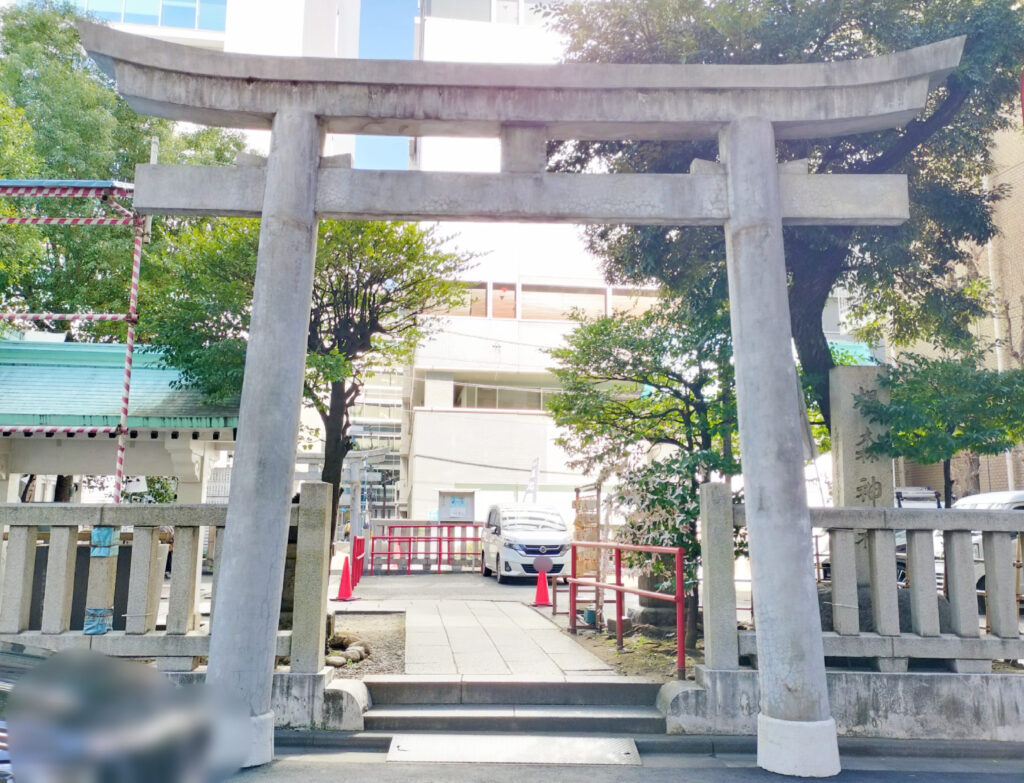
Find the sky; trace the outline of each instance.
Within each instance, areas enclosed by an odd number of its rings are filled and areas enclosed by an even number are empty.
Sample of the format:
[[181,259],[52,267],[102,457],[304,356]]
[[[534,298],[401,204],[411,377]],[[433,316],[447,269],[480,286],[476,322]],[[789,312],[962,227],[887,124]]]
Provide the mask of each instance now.
[[[376,59],[412,59],[414,52],[414,19],[418,12],[418,0],[363,0],[361,7],[359,49],[359,58]],[[361,169],[408,169],[408,137],[357,136],[356,143],[354,166]]]

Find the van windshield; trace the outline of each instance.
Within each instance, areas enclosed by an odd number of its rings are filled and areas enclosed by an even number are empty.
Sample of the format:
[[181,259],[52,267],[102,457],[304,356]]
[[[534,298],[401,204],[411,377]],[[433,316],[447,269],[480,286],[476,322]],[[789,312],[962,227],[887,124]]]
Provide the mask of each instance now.
[[544,529],[560,531],[566,531],[566,526],[560,515],[555,511],[532,510],[506,512],[502,519],[502,528],[519,529]]

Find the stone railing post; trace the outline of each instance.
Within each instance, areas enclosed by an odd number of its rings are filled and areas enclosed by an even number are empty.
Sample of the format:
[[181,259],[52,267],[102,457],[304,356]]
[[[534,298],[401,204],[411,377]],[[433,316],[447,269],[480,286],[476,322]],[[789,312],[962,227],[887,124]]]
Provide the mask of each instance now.
[[301,489],[299,508],[291,650],[290,657],[292,673],[314,674],[323,669],[325,662],[327,595],[330,561],[329,557],[330,535],[331,486],[322,482],[304,482]]
[[700,486],[701,552],[703,578],[702,597],[704,612],[705,662],[709,669],[735,669],[739,666],[738,634],[737,629],[732,494],[729,485],[714,483]]

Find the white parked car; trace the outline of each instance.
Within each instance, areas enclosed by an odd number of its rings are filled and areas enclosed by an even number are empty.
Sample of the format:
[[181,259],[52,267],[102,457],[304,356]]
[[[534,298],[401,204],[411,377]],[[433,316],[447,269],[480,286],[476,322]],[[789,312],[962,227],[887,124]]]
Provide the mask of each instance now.
[[[952,508],[957,509],[991,510],[1000,511],[1024,511],[1024,491],[999,491],[966,496],[954,502]],[[975,576],[978,590],[983,591],[985,587],[984,566],[984,555],[982,545],[982,536],[976,533],[973,537],[974,563]],[[979,609],[983,609],[983,599],[979,598]],[[1022,519],[1022,529],[1024,529],[1024,519]]]
[[571,532],[559,512],[553,508],[530,505],[500,505],[491,507],[482,534],[482,558],[481,573],[485,576],[495,573],[500,584],[510,577],[535,575],[537,571],[533,561],[540,556],[548,556],[554,563],[550,573],[561,573],[569,567]]

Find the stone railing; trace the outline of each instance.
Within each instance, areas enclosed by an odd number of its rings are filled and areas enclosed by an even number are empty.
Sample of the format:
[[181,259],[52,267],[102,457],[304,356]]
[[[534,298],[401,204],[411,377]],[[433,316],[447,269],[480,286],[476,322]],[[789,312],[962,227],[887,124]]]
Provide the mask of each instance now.
[[[201,545],[207,531],[214,552],[209,621],[216,605],[216,579],[222,553],[227,506],[219,505],[138,505],[0,504],[0,525],[6,534],[6,554],[0,586],[0,640],[55,650],[76,647],[91,648],[112,656],[155,659],[162,670],[189,671],[209,652],[210,624],[200,615]],[[311,482],[303,484],[300,503],[290,509],[291,526],[296,529],[285,579],[286,602],[292,598],[290,623],[278,633],[277,655],[289,658],[291,673],[314,674],[323,669],[327,579],[330,497],[326,484]],[[114,607],[112,629],[98,634],[83,631],[83,607]],[[107,530],[114,546],[107,557],[90,557],[90,528],[94,545],[97,531]],[[170,579],[165,581],[167,542],[173,538]],[[158,630],[158,616],[167,618]],[[254,581],[265,575],[253,573]]]
[[[1024,658],[1017,590],[1017,537],[1024,528],[1024,514],[1018,511],[986,511],[947,509],[831,508],[811,510],[811,524],[829,532],[828,579],[822,590],[823,640],[826,657],[873,659],[879,671],[905,672],[909,658],[946,660],[955,673],[981,673],[991,671],[992,660]],[[702,486],[701,509],[704,619],[706,664],[709,669],[737,669],[740,655],[756,655],[756,631],[738,630],[736,609],[734,529],[745,524],[744,506],[734,505],[725,485]],[[897,531],[906,531],[906,554],[897,552]],[[906,587],[898,586],[897,563],[906,569]],[[986,619],[978,616],[982,598]]]

